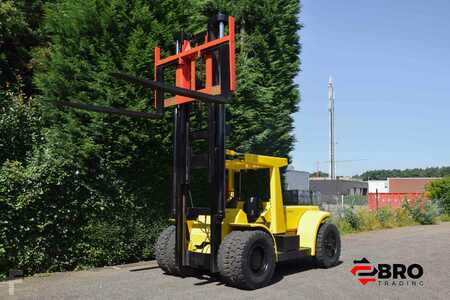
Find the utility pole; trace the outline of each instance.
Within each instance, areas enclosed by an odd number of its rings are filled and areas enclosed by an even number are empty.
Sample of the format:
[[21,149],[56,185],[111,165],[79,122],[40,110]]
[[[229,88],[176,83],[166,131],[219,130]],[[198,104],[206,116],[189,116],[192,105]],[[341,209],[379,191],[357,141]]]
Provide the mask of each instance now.
[[328,83],[328,99],[329,121],[329,126],[330,124],[329,131],[330,140],[329,151],[330,158],[329,175],[329,179],[336,179],[335,168],[335,127],[334,104],[334,91],[333,82],[331,76],[330,77]]

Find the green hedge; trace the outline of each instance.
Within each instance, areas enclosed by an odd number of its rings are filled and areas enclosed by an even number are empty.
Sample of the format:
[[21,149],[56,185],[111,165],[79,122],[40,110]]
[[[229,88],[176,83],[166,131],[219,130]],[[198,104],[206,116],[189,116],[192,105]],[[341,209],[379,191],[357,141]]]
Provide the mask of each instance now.
[[23,78],[26,98],[11,104],[11,95],[0,94],[0,148],[0,272],[4,277],[10,268],[25,270],[26,274],[134,261],[152,257],[152,245],[158,232],[166,225],[170,187],[172,132],[172,117],[170,109],[163,120],[139,120],[56,107],[55,101],[68,100],[140,110],[149,109],[150,92],[110,78],[110,72],[119,70],[153,79],[153,48],[158,45],[162,47],[164,56],[174,49],[174,38],[181,28],[191,33],[206,29],[207,18],[219,9],[236,17],[238,34],[237,41],[237,89],[230,109],[232,133],[228,140],[228,146],[242,152],[246,151],[287,157],[293,146],[292,117],[299,101],[299,92],[294,80],[299,70],[299,30],[298,15],[300,6],[297,0],[275,1],[249,1],[171,0],[157,1],[131,0],[82,0],[40,1],[0,1],[0,23],[7,24],[7,38],[21,44],[5,54],[0,46],[1,65],[9,69],[7,78],[0,76],[1,87],[11,87],[14,97],[21,93],[20,83]]

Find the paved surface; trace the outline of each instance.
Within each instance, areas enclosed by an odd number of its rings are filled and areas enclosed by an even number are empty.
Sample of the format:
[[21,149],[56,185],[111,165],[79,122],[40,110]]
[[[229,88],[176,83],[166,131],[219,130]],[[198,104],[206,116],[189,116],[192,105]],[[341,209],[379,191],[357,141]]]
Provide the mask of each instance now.
[[[7,299],[273,299],[446,299],[450,299],[450,223],[444,223],[439,225],[421,226],[393,229],[348,235],[343,238],[342,263],[331,269],[316,269],[308,259],[288,263],[278,266],[273,282],[270,286],[254,291],[243,291],[226,286],[214,278],[206,276],[199,278],[178,278],[166,275],[152,262],[98,269],[91,271],[57,273],[46,276],[27,278],[15,286],[15,296],[9,296],[6,282],[0,283],[0,299]],[[375,263],[400,263],[407,264],[418,263],[424,267],[423,286],[405,286],[401,287],[379,286],[377,282],[362,286],[350,272],[354,259],[366,258]]]

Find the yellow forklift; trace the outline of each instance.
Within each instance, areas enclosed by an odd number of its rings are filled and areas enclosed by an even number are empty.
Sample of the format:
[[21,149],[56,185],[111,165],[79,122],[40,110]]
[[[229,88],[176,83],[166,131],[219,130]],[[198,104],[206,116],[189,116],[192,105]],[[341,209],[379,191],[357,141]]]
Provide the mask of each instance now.
[[[215,222],[208,209],[187,208],[188,216],[183,221],[185,225],[182,234],[182,247],[180,256],[176,248],[178,223],[167,228],[162,232],[156,244],[156,256],[159,266],[167,273],[180,276],[188,276],[195,273],[197,269],[219,272],[223,280],[230,285],[245,289],[254,289],[262,287],[271,282],[276,263],[310,256],[314,257],[319,267],[329,268],[337,264],[340,254],[340,235],[335,225],[328,222],[329,212],[321,211],[318,206],[283,205],[282,189],[280,173],[280,168],[287,166],[288,161],[284,158],[250,154],[241,154],[227,149],[226,154],[227,201],[222,217]],[[236,188],[241,186],[234,181],[245,171],[265,169],[269,171],[269,198],[261,200],[256,197],[241,199]]]
[[[336,226],[328,221],[331,213],[320,210],[317,206],[283,205],[281,170],[289,164],[286,158],[240,153],[225,149],[226,123],[225,105],[232,102],[232,95],[235,89],[235,36],[234,17],[218,14],[211,18],[206,31],[193,35],[181,32],[175,46],[175,54],[162,59],[160,49],[155,47],[154,68],[155,80],[141,78],[121,73],[113,73],[114,77],[154,90],[154,112],[140,112],[61,100],[60,105],[100,112],[143,118],[161,118],[167,107],[175,107],[174,121],[172,189],[170,214],[173,224],[161,233],[155,246],[155,255],[158,264],[166,273],[181,276],[188,276],[199,270],[220,274],[221,278],[229,285],[245,289],[261,288],[271,282],[276,263],[308,256],[313,256],[320,267],[328,268],[337,264],[341,249],[340,236]],[[242,196],[241,176],[244,172],[266,170],[268,175],[268,197]],[[206,205],[202,207],[191,206],[192,174],[195,169],[207,170]],[[192,119],[197,108],[194,102],[198,102],[207,107],[207,123],[202,130],[194,130]],[[195,153],[193,144],[200,140],[207,144],[207,153]],[[175,78],[175,84],[170,84],[164,78]],[[174,97],[167,98],[169,93]]]

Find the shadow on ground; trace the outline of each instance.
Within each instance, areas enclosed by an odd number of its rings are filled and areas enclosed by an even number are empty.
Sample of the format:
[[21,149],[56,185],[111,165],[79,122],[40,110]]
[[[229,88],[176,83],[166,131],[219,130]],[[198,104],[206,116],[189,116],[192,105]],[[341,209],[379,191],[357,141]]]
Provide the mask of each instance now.
[[[270,285],[274,284],[280,281],[285,277],[291,275],[309,271],[310,270],[319,268],[316,263],[312,257],[307,257],[299,259],[280,263],[278,263],[274,276]],[[343,263],[342,261],[339,261],[335,267]]]
[[[312,269],[316,269],[318,268],[313,258],[309,257],[299,259],[286,262],[278,263],[272,280],[268,287],[279,282],[285,277],[293,274],[297,274],[302,272],[306,272]],[[199,286],[211,284],[220,285],[225,285],[217,274],[203,273],[205,274],[199,274],[193,277],[202,280],[199,282],[193,284]],[[339,261],[337,266],[343,263]],[[171,276],[173,275],[166,274],[164,275]]]
[[134,269],[130,269],[129,272],[133,272],[142,271],[148,270],[157,269],[160,267],[156,265],[157,266],[151,266],[138,268]]

